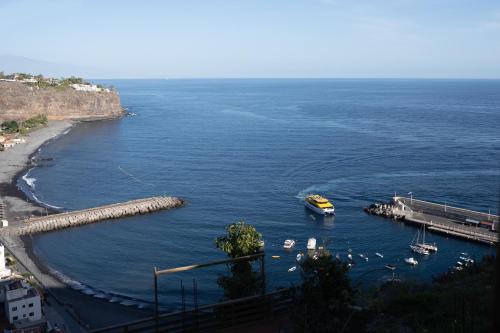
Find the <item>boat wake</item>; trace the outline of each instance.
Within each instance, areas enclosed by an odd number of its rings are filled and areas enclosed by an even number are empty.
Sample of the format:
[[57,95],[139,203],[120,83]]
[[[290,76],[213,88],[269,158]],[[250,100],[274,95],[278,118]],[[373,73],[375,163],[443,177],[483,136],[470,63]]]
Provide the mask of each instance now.
[[[327,193],[335,190],[335,196],[338,197],[340,193],[338,187],[339,184],[348,183],[366,183],[366,179],[370,179],[371,182],[376,181],[378,179],[406,178],[425,177],[446,177],[453,178],[469,176],[500,176],[499,170],[491,169],[483,169],[481,170],[459,170],[437,171],[424,172],[420,171],[407,171],[403,172],[381,173],[358,175],[343,177],[328,181],[325,183],[312,185],[304,189],[297,193],[296,198],[301,199],[305,199],[306,196],[311,193]],[[346,199],[354,199],[347,194]]]

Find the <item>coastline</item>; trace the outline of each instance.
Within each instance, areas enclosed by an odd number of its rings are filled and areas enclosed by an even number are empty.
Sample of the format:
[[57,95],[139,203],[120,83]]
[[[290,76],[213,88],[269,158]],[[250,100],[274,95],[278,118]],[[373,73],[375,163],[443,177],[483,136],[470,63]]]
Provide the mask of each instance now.
[[9,229],[22,224],[23,219],[32,215],[46,214],[46,207],[34,202],[21,190],[17,186],[17,180],[25,174],[33,167],[31,163],[32,157],[36,155],[41,147],[62,135],[67,134],[77,123],[73,121],[51,121],[48,126],[37,130],[29,134],[25,144],[19,144],[8,150],[0,152],[0,199],[4,204],[4,214],[9,222],[9,226],[0,232],[0,240],[17,260],[18,263],[31,272],[52,298],[56,302],[84,328],[95,328],[141,318],[151,315],[149,311],[125,307],[120,304],[106,302],[72,289],[56,277],[44,261],[37,256],[34,250],[31,236],[20,237],[9,233]]
[[9,221],[10,226],[18,224],[21,217],[25,217],[35,213],[39,214],[43,211],[41,207],[29,201],[24,192],[17,188],[17,179],[27,172],[30,167],[31,159],[38,151],[42,146],[68,132],[75,124],[75,122],[69,121],[50,121],[48,126],[37,130],[29,134],[26,143],[17,145],[12,148],[0,153],[0,198],[3,199],[5,206],[5,215]]

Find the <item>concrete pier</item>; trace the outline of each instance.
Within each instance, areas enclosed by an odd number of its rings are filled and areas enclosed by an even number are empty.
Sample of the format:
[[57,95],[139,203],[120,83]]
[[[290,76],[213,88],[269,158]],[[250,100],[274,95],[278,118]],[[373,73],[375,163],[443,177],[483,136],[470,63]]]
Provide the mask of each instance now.
[[392,204],[392,216],[403,219],[406,221],[422,225],[426,225],[430,231],[442,233],[452,236],[489,244],[498,244],[498,233],[493,231],[489,228],[481,227],[480,222],[485,221],[498,224],[500,216],[487,213],[479,212],[466,209],[419,200],[413,198],[401,197],[393,197]]
[[184,203],[182,199],[175,197],[153,197],[136,200],[77,211],[70,212],[39,217],[30,218],[24,221],[22,225],[10,231],[18,235],[25,235],[46,232],[76,226],[93,223],[105,220],[119,218],[169,209],[181,207]]

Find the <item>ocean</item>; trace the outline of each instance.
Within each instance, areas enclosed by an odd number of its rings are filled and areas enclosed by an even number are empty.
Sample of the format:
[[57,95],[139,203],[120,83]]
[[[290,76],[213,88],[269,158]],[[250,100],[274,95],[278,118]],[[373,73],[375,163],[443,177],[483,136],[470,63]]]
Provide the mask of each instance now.
[[[362,208],[376,201],[387,201],[396,193],[403,196],[412,191],[413,197],[493,213],[498,213],[500,167],[500,80],[387,80],[226,79],[222,80],[104,80],[97,82],[118,88],[122,103],[133,115],[121,119],[79,124],[67,134],[42,147],[38,153],[39,165],[18,181],[19,187],[46,204],[66,211],[157,195],[174,195],[187,199],[188,205],[180,209],[100,223],[34,236],[34,250],[52,269],[93,288],[148,301],[153,299],[153,267],[166,268],[226,258],[215,248],[214,238],[224,234],[225,225],[242,220],[255,226],[266,241],[266,271],[269,290],[300,282],[300,271],[288,272],[298,251],[304,250],[309,237],[315,237],[333,253],[345,260],[348,247],[352,248],[357,265],[349,272],[354,284],[367,286],[383,282],[393,274],[383,267],[389,263],[398,265],[395,274],[400,279],[428,281],[454,264],[462,251],[477,259],[496,250],[492,247],[429,233],[428,240],[438,243],[439,252],[421,259],[417,267],[405,265],[403,259],[412,255],[408,247],[417,231],[416,227],[365,214]],[[193,306],[193,279],[197,285],[199,306],[222,299],[222,292],[216,282],[218,275],[228,273],[225,265],[160,278],[160,301],[168,310],[181,307],[181,280],[184,286],[186,307]],[[305,209],[302,200],[308,193],[318,193],[331,199],[337,208],[335,218],[322,218]],[[286,238],[298,240],[294,252],[285,252],[281,246]],[[357,257],[361,252],[369,257],[367,263]],[[375,252],[383,253],[384,258],[375,257]]]

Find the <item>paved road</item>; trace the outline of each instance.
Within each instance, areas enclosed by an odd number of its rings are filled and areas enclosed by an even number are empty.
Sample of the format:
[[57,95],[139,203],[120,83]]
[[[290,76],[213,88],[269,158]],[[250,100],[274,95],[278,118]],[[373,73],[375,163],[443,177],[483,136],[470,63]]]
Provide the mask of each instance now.
[[409,198],[398,197],[397,201],[404,204],[412,209],[412,212],[403,212],[408,220],[435,226],[446,230],[452,233],[456,233],[460,234],[466,238],[480,240],[484,241],[488,243],[497,242],[498,238],[498,234],[492,231],[488,228],[480,227],[476,225],[470,225],[466,224],[466,219],[473,219],[477,221],[482,221],[487,220],[492,221],[498,221],[498,216],[485,213],[477,212],[472,211],[455,207],[446,206]]
[[470,210],[433,203],[410,198],[398,197],[398,201],[402,202],[409,207],[414,211],[427,214],[446,218],[461,223],[465,223],[467,218],[477,221],[493,221],[499,222],[499,216],[486,213],[472,211]]

